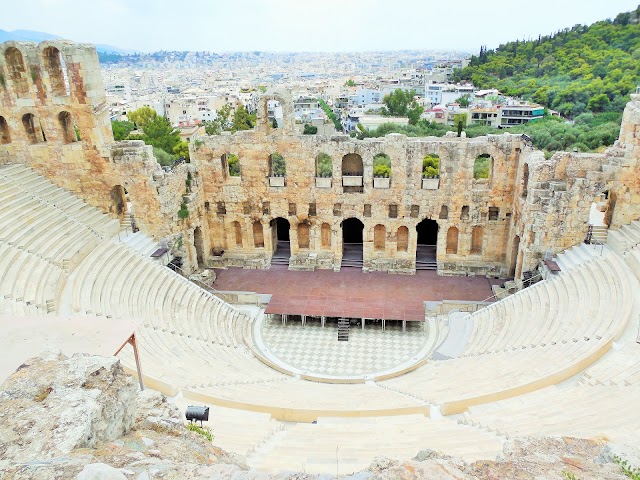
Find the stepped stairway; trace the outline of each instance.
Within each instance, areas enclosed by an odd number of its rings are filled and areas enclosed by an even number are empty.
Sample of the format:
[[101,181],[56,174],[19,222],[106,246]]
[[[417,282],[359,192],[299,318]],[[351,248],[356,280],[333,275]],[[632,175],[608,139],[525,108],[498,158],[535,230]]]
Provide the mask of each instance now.
[[609,230],[607,234],[607,239],[606,241],[607,245],[617,253],[623,254],[639,244],[640,244],[640,221],[632,221],[630,224],[624,225],[615,230]]
[[429,245],[424,245],[418,244],[416,252],[416,270],[437,270],[436,251],[435,246]]
[[338,321],[338,341],[348,341],[349,339],[350,320],[344,318],[340,318]]
[[289,264],[291,254],[290,245],[290,241],[278,241],[276,250],[273,255],[271,259],[271,265],[284,265],[288,266]]

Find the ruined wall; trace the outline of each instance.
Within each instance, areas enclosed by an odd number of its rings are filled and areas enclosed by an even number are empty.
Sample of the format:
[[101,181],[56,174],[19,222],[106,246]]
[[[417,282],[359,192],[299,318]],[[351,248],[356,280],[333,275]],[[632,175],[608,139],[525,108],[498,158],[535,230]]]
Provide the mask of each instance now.
[[147,233],[158,239],[189,228],[188,222],[178,221],[177,214],[183,197],[188,166],[181,166],[170,173],[164,172],[153,156],[152,149],[141,142],[114,142],[96,50],[94,46],[63,41],[51,41],[38,44],[26,42],[6,42],[0,45],[0,163],[22,163],[29,166],[61,187],[72,191],[92,205],[114,215],[123,217],[125,212],[116,208],[113,192],[115,186],[123,186],[133,207],[136,223]]

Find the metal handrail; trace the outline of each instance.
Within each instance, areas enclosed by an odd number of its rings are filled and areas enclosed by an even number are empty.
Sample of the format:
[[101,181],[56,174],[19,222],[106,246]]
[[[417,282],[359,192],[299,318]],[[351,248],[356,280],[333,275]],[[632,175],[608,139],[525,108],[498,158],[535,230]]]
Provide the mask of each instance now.
[[[483,300],[482,301],[474,302],[475,305],[483,303],[495,303],[495,301],[500,300],[497,296],[497,294],[493,294],[495,295],[490,296]],[[531,282],[531,281],[542,277],[542,273],[538,273],[540,274],[535,275],[528,279],[527,278],[527,282]],[[462,311],[466,311],[471,313],[473,313],[468,310],[465,310],[472,307],[470,306],[468,307],[461,307],[457,310]],[[514,295],[521,291],[522,291],[526,288],[530,288],[529,287],[525,287],[514,294]],[[495,299],[492,302],[491,299]],[[483,308],[485,307],[480,307]]]

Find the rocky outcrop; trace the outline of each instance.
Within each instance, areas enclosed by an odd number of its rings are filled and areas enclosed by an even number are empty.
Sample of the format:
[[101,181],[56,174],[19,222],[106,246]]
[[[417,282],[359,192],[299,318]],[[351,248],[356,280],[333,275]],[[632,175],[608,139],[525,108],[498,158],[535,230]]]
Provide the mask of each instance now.
[[[223,451],[202,436],[185,428],[180,410],[160,393],[148,390],[138,393],[134,379],[123,372],[118,359],[76,354],[69,358],[57,353],[48,352],[23,364],[0,388],[0,477],[15,480],[56,480],[60,479],[97,480],[204,479],[229,480],[329,480],[333,475],[313,475],[302,473],[265,474],[248,469],[243,458]],[[444,480],[569,478],[568,473],[579,479],[626,479],[613,458],[615,454],[627,459],[635,466],[640,460],[640,453],[634,448],[620,449],[604,441],[567,438],[515,438],[506,443],[504,452],[496,461],[480,461],[472,464],[428,449],[420,451],[413,460],[402,462],[382,458],[376,459],[368,469],[342,478],[351,480],[416,479]]]

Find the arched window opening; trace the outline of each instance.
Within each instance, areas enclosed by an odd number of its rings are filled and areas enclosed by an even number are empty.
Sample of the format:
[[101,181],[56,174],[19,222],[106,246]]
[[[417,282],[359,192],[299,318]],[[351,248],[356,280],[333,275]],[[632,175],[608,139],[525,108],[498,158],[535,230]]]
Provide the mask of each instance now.
[[463,206],[461,212],[461,220],[468,220],[469,218],[469,206]]
[[9,128],[7,123],[4,117],[0,116],[0,144],[7,144],[11,143],[11,137]]
[[299,224],[297,228],[298,242],[298,247],[302,249],[309,249],[309,225],[303,222]]
[[470,254],[482,254],[483,246],[483,226],[475,226],[472,230],[471,249]]
[[236,246],[242,246],[242,231],[240,223],[237,221],[232,222],[232,226],[234,233],[235,242]]
[[286,163],[284,158],[280,153],[274,153],[269,156],[269,177],[284,177],[286,174]]
[[70,94],[70,86],[67,72],[66,65],[60,51],[55,47],[50,47],[44,48],[43,55],[44,65],[49,77],[51,88],[54,95],[58,97],[67,96]]
[[363,176],[363,163],[362,158],[360,155],[352,153],[347,155],[343,156],[342,163],[342,176]]
[[254,247],[259,248],[264,248],[264,235],[262,223],[257,220],[253,222],[252,230],[253,228]]
[[331,247],[331,243],[332,237],[331,228],[329,224],[327,223],[323,223],[321,227],[321,248],[326,249],[332,248]]
[[422,174],[423,178],[438,178],[440,173],[440,157],[436,154],[427,154],[424,158],[422,164]]
[[473,172],[474,176],[474,179],[490,179],[492,174],[493,164],[493,158],[488,154],[483,154],[476,157],[474,164],[474,168]]
[[332,159],[327,153],[322,152],[317,155],[316,160],[316,177],[323,178],[331,178],[333,170]]
[[379,178],[390,178],[392,169],[391,168],[391,160],[389,156],[383,153],[378,153],[380,154],[375,155],[373,161],[373,176]]
[[4,54],[9,76],[17,97],[22,98],[27,98],[30,94],[28,81],[26,72],[26,68],[22,54],[16,47],[10,47],[5,50]]
[[76,134],[74,126],[71,117],[70,113],[66,111],[63,111],[58,114],[58,120],[62,133],[62,139],[65,144],[71,143],[76,141]]
[[237,155],[229,153],[226,153],[221,156],[221,168],[225,176],[238,177],[241,175],[240,170],[239,159]]
[[457,254],[458,250],[458,239],[459,233],[458,228],[454,227],[450,227],[447,233],[446,254]]
[[402,226],[398,228],[397,235],[397,252],[408,252],[408,242],[409,232],[407,226]]
[[386,235],[386,229],[384,225],[379,224],[374,227],[374,250],[378,251],[382,251],[385,249]]
[[439,216],[439,219],[448,219],[448,208],[446,205],[442,205],[441,208]]
[[35,118],[31,113],[23,115],[22,120],[26,135],[29,143],[34,144],[41,142],[46,141],[46,137],[44,136],[44,132],[42,128]]

